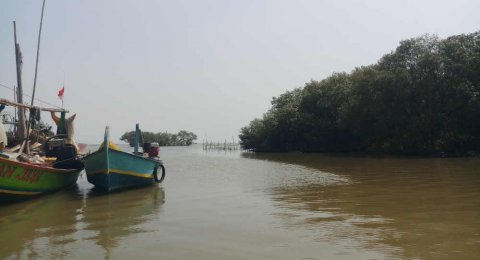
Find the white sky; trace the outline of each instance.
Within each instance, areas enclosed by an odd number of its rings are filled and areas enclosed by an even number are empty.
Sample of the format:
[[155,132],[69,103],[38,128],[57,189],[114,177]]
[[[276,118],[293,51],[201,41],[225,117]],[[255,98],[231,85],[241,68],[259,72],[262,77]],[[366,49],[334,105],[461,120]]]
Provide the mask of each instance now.
[[[434,1],[388,1],[384,0],[316,1],[299,0],[295,1],[263,1],[257,0],[217,1],[89,0],[75,1],[47,0],[43,28],[37,89],[37,98],[61,106],[57,93],[66,74],[65,95],[65,106],[76,115],[76,138],[78,142],[97,143],[102,140],[105,125],[110,125],[112,137],[119,138],[124,132],[133,130],[137,121],[144,131],[175,133],[183,129],[197,133],[200,142],[207,136],[209,140],[219,141],[236,139],[240,129],[256,117],[260,117],[270,106],[271,98],[296,87],[300,87],[312,79],[320,80],[337,71],[351,71],[354,67],[374,63],[383,55],[395,49],[401,40],[419,36],[426,33],[437,34],[442,38],[455,34],[471,33],[480,29],[480,0]],[[30,94],[33,83],[37,36],[42,0],[0,0],[0,84],[13,87],[16,83],[12,20],[17,22],[17,36],[24,55],[23,80],[25,92]],[[9,98],[13,95],[8,89],[0,86],[0,97]],[[49,119],[49,114],[44,114],[43,119]]]

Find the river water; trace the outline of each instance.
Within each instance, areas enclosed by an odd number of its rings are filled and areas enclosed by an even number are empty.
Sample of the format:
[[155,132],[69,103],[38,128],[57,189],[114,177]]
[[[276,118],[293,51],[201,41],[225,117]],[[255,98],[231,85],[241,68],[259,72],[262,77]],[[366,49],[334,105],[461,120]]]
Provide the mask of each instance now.
[[164,147],[161,152],[168,173],[163,184],[105,195],[96,191],[82,176],[73,188],[20,203],[0,207],[0,258],[15,259],[477,259],[480,255],[480,159],[433,159],[348,157],[313,154],[257,154],[237,152],[202,151],[201,146],[195,145],[191,147]]

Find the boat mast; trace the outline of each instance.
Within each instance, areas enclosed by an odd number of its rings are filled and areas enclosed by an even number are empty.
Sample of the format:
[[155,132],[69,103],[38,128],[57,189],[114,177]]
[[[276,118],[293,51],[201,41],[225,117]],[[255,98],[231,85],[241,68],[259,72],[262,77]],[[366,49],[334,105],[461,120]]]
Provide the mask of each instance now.
[[[39,55],[40,45],[41,36],[43,20],[45,3],[45,0],[43,0],[41,15],[39,30],[37,46],[36,63],[35,68],[35,72],[34,81],[31,100],[31,107],[33,107],[35,98],[36,89],[36,85],[38,68]],[[30,118],[28,122],[27,131],[27,143],[29,138],[30,132],[30,128],[32,124],[31,120],[34,120],[34,116],[30,110]],[[29,154],[29,147],[27,144],[26,148],[27,154]]]
[[37,46],[36,60],[35,71],[34,82],[33,86],[33,90],[31,100],[31,106],[33,107],[35,97],[36,87],[37,76],[38,66],[39,56],[40,44],[42,28],[44,11],[45,4],[45,0],[43,0],[42,10],[41,15],[39,30]]
[[[17,42],[16,29],[16,23],[17,22],[13,21],[14,31],[15,50],[16,60],[17,83],[17,95],[16,95],[18,103],[23,104],[23,100],[22,77],[22,54],[20,50],[20,46]],[[17,130],[18,128],[18,136],[22,143],[22,147],[25,140],[26,140],[27,134],[25,122],[25,111],[23,107],[19,107],[17,111],[18,111],[18,121],[19,119]]]

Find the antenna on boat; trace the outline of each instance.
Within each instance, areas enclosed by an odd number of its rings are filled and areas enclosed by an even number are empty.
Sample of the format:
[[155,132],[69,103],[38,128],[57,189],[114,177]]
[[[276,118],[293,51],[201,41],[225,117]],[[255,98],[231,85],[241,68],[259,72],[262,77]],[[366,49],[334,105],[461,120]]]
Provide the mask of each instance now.
[[[39,52],[40,48],[41,36],[43,20],[45,4],[46,0],[43,0],[41,15],[38,38],[37,47],[36,62],[35,69],[35,73],[33,86],[33,90],[31,100],[31,107],[33,107],[35,98],[36,86],[37,76],[38,70]],[[30,132],[31,122],[34,118],[34,114],[30,110],[30,119],[28,120],[27,135],[27,140],[24,142],[27,142],[26,149],[28,154],[29,152],[28,140],[29,138]]]

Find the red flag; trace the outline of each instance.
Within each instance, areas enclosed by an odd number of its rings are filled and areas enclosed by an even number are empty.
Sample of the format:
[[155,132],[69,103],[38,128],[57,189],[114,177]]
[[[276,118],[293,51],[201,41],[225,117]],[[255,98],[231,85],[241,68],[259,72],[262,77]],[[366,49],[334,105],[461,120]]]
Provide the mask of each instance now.
[[61,99],[63,99],[64,91],[64,86],[62,86],[62,88],[58,93],[58,97]]

